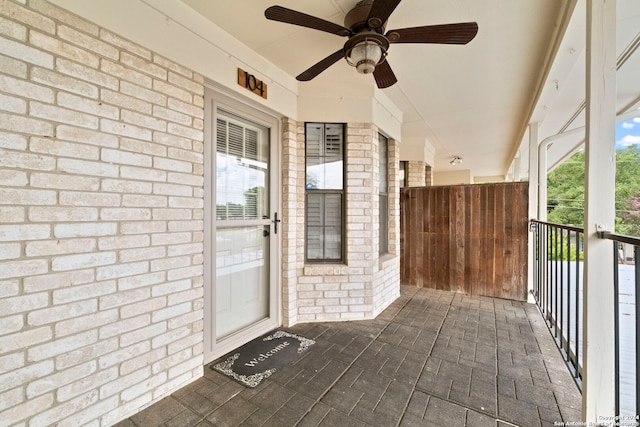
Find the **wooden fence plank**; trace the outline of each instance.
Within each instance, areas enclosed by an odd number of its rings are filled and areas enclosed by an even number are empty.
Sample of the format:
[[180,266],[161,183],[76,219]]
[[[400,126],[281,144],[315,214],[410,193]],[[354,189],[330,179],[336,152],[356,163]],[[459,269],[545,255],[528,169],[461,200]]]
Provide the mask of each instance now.
[[402,189],[400,198],[401,224],[401,278],[403,283],[421,287],[426,287],[476,295],[481,295],[519,300],[527,300],[528,182]]

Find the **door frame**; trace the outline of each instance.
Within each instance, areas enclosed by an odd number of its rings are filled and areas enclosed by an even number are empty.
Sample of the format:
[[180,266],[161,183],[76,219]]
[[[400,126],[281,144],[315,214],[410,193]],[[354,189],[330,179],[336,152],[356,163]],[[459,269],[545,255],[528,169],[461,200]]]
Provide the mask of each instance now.
[[269,167],[270,171],[270,214],[281,212],[280,159],[280,119],[270,111],[242,102],[214,89],[205,88],[204,125],[204,274],[204,323],[203,327],[204,339],[204,363],[209,363],[251,340],[281,325],[281,233],[275,233],[272,224],[270,236],[269,255],[270,286],[269,293],[269,317],[229,335],[217,342],[215,338],[215,233],[215,200],[216,176],[214,172],[215,154],[216,116],[219,109],[268,128],[270,151]]

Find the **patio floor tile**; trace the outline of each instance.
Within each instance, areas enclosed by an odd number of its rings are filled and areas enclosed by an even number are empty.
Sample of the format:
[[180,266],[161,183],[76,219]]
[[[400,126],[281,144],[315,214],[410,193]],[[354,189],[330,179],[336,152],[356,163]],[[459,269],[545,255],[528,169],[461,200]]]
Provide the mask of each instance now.
[[530,426],[541,427],[564,421],[579,421],[580,394],[535,306],[525,303],[402,286],[402,296],[375,320],[295,325],[291,331],[317,341],[296,363],[281,369],[254,389],[248,389],[205,366],[205,376],[119,424],[118,427],[187,426],[311,426],[468,426],[475,427]]

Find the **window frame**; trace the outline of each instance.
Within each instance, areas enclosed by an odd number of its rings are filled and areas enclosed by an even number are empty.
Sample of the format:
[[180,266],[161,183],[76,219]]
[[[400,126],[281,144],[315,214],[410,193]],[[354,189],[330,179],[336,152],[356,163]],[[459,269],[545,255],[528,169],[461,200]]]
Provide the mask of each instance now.
[[[347,162],[346,153],[347,155],[347,127],[346,123],[324,122],[304,122],[304,154],[304,164],[305,162],[304,173],[305,190],[304,197],[305,208],[304,215],[305,220],[304,245],[304,257],[305,263],[312,264],[341,264],[345,262],[346,258],[346,195],[347,191],[346,186]],[[342,140],[341,144],[342,148],[342,189],[319,189],[307,188],[307,144],[308,138],[307,133],[309,125],[322,125],[325,129],[327,125],[339,125],[342,129]],[[308,205],[308,196],[311,194],[341,194],[340,225],[340,258],[309,258],[308,249],[309,236]]]
[[[399,174],[398,178],[399,188],[405,188],[407,187],[408,177],[408,161],[404,160],[400,160],[402,161],[399,161]],[[402,173],[402,178],[400,177],[400,173]]]
[[[379,235],[378,239],[379,251],[378,250],[380,256],[385,255],[389,253],[389,196],[390,192],[389,189],[390,185],[389,172],[391,169],[389,166],[389,162],[390,158],[389,153],[390,138],[389,138],[379,131],[378,136],[378,141],[379,165],[378,169],[379,173],[378,181],[379,185],[379,219]],[[382,159],[381,157],[383,141],[386,149],[385,156],[386,161],[385,170],[386,178],[383,180],[386,185],[385,191],[382,191],[383,175],[381,171]],[[386,209],[382,209],[383,203],[381,203],[383,197],[385,201],[384,205]]]

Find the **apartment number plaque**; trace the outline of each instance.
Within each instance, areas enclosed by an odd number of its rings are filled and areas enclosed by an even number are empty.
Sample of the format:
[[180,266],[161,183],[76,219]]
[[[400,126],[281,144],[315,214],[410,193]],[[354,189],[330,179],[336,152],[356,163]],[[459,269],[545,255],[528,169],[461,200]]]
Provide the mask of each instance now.
[[262,81],[258,79],[252,74],[242,69],[238,68],[238,84],[243,87],[257,95],[263,97],[261,98],[267,99],[267,84]]

